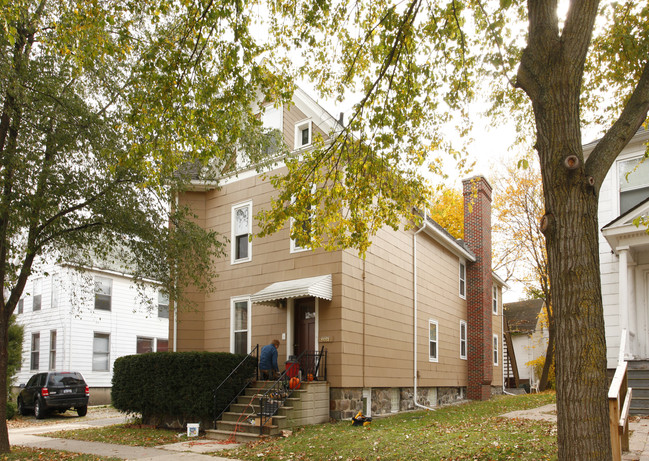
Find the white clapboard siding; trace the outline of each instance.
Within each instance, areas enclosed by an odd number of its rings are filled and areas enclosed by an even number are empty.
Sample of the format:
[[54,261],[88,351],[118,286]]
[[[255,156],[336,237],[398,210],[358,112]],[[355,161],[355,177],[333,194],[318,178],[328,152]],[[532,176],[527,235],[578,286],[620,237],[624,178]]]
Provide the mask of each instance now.
[[[58,266],[47,269],[49,276],[41,277],[41,289],[42,305],[40,311],[33,312],[33,279],[28,280],[24,297],[24,312],[18,315],[18,321],[25,329],[23,345],[22,367],[15,379],[14,384],[25,383],[33,373],[49,370],[50,342],[50,331],[57,330],[56,370],[75,370],[83,374],[90,387],[111,387],[113,361],[119,357],[136,353],[137,338],[142,337],[167,340],[168,336],[168,319],[157,317],[157,289],[152,284],[147,293],[154,302],[153,310],[149,311],[141,300],[129,277],[113,273],[87,270],[81,278],[77,272],[68,268]],[[110,369],[106,371],[92,371],[94,333],[110,334]],[[111,311],[94,310],[94,275],[112,279]],[[32,333],[40,333],[40,357],[38,370],[30,370]],[[58,307],[52,308],[52,280],[58,280]]]

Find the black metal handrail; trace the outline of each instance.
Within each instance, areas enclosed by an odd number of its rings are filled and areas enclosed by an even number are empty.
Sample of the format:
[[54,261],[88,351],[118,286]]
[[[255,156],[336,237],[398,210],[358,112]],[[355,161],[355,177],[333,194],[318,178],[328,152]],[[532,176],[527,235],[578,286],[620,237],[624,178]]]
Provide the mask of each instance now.
[[[294,375],[299,372],[293,368],[289,365],[280,375],[266,390],[259,398],[260,407],[259,416],[259,428],[261,435],[263,432],[263,428],[275,415],[279,409],[292,394],[294,390],[290,387],[289,375]],[[320,352],[310,351],[304,351],[294,360],[288,361],[299,364],[299,370],[302,374],[303,379],[310,375],[310,380],[326,380],[326,351],[323,346]],[[324,363],[321,361],[324,357]]]
[[[238,398],[242,394],[252,381],[258,380],[259,376],[258,362],[259,348],[258,343],[252,350],[232,371],[213,391],[214,407],[214,414],[213,427],[215,430],[217,426],[217,422],[225,412]],[[230,380],[243,365],[245,363],[253,357],[255,361],[255,375],[248,378],[244,385],[229,403],[223,407],[218,415],[217,401],[218,392],[223,385]]]

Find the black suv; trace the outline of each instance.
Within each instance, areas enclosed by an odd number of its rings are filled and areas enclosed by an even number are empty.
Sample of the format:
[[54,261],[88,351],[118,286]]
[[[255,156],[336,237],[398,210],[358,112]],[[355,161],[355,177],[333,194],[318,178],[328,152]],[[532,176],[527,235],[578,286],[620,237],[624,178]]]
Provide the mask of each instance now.
[[81,374],[77,372],[46,372],[33,375],[25,385],[20,384],[21,389],[17,401],[18,409],[21,415],[25,415],[32,409],[36,418],[41,419],[45,417],[50,410],[56,410],[62,413],[74,407],[80,417],[86,416],[89,397],[89,388]]

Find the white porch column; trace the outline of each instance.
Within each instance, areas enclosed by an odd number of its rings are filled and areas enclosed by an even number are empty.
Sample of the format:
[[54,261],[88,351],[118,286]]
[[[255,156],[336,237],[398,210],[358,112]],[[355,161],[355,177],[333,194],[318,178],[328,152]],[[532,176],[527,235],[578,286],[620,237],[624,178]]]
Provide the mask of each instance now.
[[[617,251],[619,258],[618,265],[618,303],[620,326],[620,336],[624,332],[626,336],[624,343],[626,345],[626,349],[623,353],[626,359],[630,350],[629,337],[629,310],[628,287],[628,247],[622,247],[617,249]],[[620,356],[622,356],[622,351],[620,351]]]

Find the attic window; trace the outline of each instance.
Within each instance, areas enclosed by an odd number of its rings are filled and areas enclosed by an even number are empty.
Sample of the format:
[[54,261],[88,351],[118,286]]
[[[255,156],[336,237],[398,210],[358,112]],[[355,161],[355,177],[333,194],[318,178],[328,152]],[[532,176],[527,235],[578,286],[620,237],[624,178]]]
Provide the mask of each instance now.
[[305,120],[307,121],[300,122],[295,125],[295,149],[306,147],[312,143],[312,124],[311,120]]

